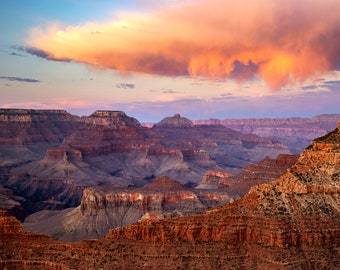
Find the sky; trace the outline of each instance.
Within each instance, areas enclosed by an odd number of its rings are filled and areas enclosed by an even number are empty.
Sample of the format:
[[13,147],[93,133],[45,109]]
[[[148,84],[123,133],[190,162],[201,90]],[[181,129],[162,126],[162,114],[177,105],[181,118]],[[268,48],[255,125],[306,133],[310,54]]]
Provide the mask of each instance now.
[[96,110],[120,110],[142,122],[158,122],[163,118],[178,113],[192,120],[215,118],[251,118],[312,117],[319,114],[340,113],[340,0],[208,0],[129,0],[125,1],[103,0],[2,0],[0,12],[0,108],[64,109],[75,115],[89,115]]

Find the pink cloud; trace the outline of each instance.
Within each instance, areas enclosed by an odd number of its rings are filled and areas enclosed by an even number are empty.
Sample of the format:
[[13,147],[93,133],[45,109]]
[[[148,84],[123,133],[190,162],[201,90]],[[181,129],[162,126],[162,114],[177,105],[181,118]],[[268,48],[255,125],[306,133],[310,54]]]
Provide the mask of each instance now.
[[138,72],[171,76],[186,76],[216,78],[236,78],[240,81],[260,76],[271,89],[278,89],[285,85],[293,84],[338,68],[340,64],[340,1],[334,0],[315,1],[311,0],[261,0],[253,1],[215,0],[207,1],[199,0],[170,7],[164,7],[148,14],[122,14],[119,19],[106,24],[88,23],[81,26],[71,26],[64,28],[54,26],[46,31],[35,29],[32,33],[29,43],[35,54],[51,60],[71,60],[102,68],[109,68],[124,72]]

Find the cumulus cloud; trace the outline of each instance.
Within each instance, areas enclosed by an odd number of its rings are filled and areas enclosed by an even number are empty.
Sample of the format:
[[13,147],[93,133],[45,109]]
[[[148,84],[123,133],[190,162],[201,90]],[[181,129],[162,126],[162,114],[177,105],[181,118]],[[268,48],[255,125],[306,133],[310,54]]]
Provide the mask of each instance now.
[[36,83],[40,82],[39,80],[28,78],[16,77],[0,76],[0,79],[4,79],[10,81],[16,81],[23,82]]
[[170,7],[161,7],[151,13],[123,14],[116,20],[105,24],[89,23],[79,26],[69,26],[65,28],[51,26],[49,30],[34,29],[28,42],[31,46],[21,48],[29,53],[52,60],[81,62],[98,67],[114,69],[123,72],[138,72],[170,76],[183,76],[204,77],[212,79],[224,79],[233,78],[240,81],[262,78],[271,89],[279,89],[285,85],[297,83],[340,67],[340,1],[336,0],[317,1],[313,0],[259,0],[255,1],[241,0],[237,1],[231,0],[184,1]]

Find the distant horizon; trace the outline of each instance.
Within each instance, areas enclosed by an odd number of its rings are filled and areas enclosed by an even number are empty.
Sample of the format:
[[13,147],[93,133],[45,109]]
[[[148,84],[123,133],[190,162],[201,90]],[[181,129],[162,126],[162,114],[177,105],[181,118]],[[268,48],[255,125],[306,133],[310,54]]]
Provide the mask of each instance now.
[[[340,117],[340,113],[325,113],[317,114],[309,116],[299,116],[277,117],[247,117],[237,118],[233,117],[233,118],[228,117],[216,118],[217,117],[202,118],[194,119],[180,113],[176,112],[173,113],[160,118],[159,120],[153,121],[142,121],[137,117],[129,114],[124,111],[120,110],[110,109],[97,109],[93,111],[86,114],[78,114],[66,109],[60,108],[6,108],[0,107],[0,110],[24,110],[47,111],[65,111],[70,114],[75,116],[82,117],[88,117],[90,116],[97,111],[121,112],[125,113],[128,117],[132,117],[136,119],[142,124],[154,124],[159,122],[165,118],[168,117],[172,117],[178,114],[182,117],[186,118],[192,121],[209,120],[213,119],[216,120],[227,120],[225,119],[231,120],[254,119],[292,119],[296,118],[301,119],[311,119],[319,116],[328,115],[339,115]],[[339,121],[340,123],[340,119],[339,117]]]

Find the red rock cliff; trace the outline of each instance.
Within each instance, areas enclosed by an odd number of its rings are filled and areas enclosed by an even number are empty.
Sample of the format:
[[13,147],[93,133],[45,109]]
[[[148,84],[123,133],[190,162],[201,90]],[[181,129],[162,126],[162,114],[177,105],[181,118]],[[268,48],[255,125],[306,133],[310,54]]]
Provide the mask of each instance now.
[[307,245],[316,246],[340,245],[340,217],[339,212],[340,206],[338,198],[340,193],[339,179],[340,171],[340,130],[336,130],[324,137],[314,141],[310,148],[306,149],[297,162],[290,170],[274,182],[263,184],[253,187],[245,197],[238,201],[227,206],[210,211],[206,214],[172,220],[165,220],[157,222],[148,221],[111,231],[108,237],[117,238],[124,237],[137,240],[169,242],[176,241],[222,241],[226,243],[260,243],[266,246],[278,247]]

